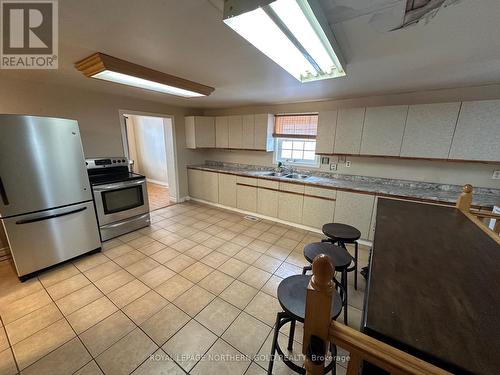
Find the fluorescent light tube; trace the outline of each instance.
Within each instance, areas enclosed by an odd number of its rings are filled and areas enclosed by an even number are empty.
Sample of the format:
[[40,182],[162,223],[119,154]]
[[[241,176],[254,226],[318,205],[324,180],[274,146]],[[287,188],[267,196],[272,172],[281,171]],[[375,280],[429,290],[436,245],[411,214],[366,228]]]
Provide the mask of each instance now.
[[316,71],[309,61],[305,57],[263,10],[261,7],[254,10],[235,17],[225,19],[224,22],[235,31],[296,78],[300,81],[304,75],[312,74]]
[[[225,15],[224,22],[239,34],[301,82],[346,76],[342,65],[331,43],[335,41],[330,29],[326,33],[316,16],[308,0],[282,0],[268,1],[266,5],[252,10],[248,8],[248,2],[241,0],[227,0],[224,11]],[[323,27],[329,27],[322,17]],[[319,14],[317,8],[315,13]]]
[[[306,2],[302,2],[303,9],[296,0],[278,0],[270,4],[273,10],[300,43],[320,67],[325,74],[331,74],[332,69],[336,69],[335,63],[326,49],[324,43],[312,25],[311,20],[307,18],[303,10],[304,8],[309,6]],[[328,41],[325,42],[329,45]]]
[[116,72],[109,70],[105,70],[91,76],[95,78],[103,80],[122,84],[159,92],[169,94],[185,97],[201,97],[206,95],[195,92],[152,81],[121,73]]

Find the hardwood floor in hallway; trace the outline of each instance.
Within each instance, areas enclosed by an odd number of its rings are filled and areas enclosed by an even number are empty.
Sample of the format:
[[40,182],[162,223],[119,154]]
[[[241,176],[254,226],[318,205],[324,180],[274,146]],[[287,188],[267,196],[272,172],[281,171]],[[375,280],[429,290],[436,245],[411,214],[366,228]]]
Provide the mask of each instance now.
[[152,211],[162,208],[166,207],[172,204],[169,198],[169,190],[167,187],[149,182],[147,184],[148,193],[148,197],[150,209]]

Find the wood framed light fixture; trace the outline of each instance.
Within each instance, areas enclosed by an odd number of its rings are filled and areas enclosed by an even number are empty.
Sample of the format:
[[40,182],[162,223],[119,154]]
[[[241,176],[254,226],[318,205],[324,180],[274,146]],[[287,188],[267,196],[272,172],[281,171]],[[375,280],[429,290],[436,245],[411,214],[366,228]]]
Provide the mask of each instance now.
[[75,63],[75,68],[81,72],[87,77],[94,78],[154,91],[188,98],[191,97],[200,97],[210,95],[215,89],[211,87],[158,71],[120,59],[99,52],[93,54],[82,60]]

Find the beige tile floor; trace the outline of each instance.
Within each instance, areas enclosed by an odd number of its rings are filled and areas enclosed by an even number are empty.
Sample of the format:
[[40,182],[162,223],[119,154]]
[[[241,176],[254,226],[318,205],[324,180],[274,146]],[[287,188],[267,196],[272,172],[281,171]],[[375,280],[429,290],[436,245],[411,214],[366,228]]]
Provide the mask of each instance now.
[[[251,222],[236,213],[194,203],[183,203],[152,212],[152,226],[104,243],[102,253],[86,256],[46,272],[24,283],[19,282],[10,262],[0,262],[0,375],[25,374],[215,374],[265,374],[276,314],[280,309],[275,291],[282,278],[299,273],[305,263],[302,253],[304,244],[320,240],[318,234],[268,221]],[[349,280],[351,287],[349,313],[351,327],[359,327],[365,282],[361,277],[359,291],[353,291],[351,274]],[[274,366],[274,374],[293,374],[279,359]],[[301,351],[302,326],[297,324],[294,352]],[[367,248],[361,248],[360,265],[367,264]],[[279,338],[285,348],[288,331],[285,325]],[[338,366],[338,374],[345,374],[345,362]]]

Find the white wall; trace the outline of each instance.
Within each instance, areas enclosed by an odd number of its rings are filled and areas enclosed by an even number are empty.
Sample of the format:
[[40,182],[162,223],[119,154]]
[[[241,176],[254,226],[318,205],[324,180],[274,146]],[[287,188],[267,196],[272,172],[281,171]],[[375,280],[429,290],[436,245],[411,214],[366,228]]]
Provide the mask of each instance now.
[[[134,152],[129,153],[134,156],[135,166],[134,170],[138,173],[142,174],[154,182],[160,183],[168,186],[167,159],[163,119],[159,117],[133,116],[129,116],[127,123],[131,125],[128,133],[129,139],[129,147],[133,144],[135,148]],[[133,133],[133,137],[129,137]]]
[[126,110],[151,113],[168,114],[173,116],[175,132],[177,165],[179,176],[179,194],[181,198],[187,196],[187,174],[186,165],[199,163],[204,160],[203,156],[194,151],[185,148],[185,137],[184,116],[201,113],[194,109],[172,106],[161,103],[143,100],[125,96],[113,95],[66,86],[62,86],[0,77],[0,113],[26,114],[76,119],[79,123],[84,151],[86,157],[111,156],[121,156],[125,154],[122,143],[119,110]]
[[[339,164],[337,173],[413,180],[461,185],[467,183],[477,186],[500,188],[500,180],[492,180],[491,175],[495,169],[500,169],[500,164],[487,164],[416,160],[406,160],[382,158],[350,157],[352,163],[350,168],[346,168],[344,164]],[[258,113],[292,113],[309,112],[347,107],[377,106],[407,104],[414,104],[476,100],[500,99],[500,85],[486,85],[488,86],[426,91],[378,96],[304,103],[293,103],[222,109],[208,109],[204,111],[204,115],[224,115]],[[273,166],[272,153],[245,151],[232,151],[208,150],[200,152],[205,159],[268,166]],[[324,170],[328,170],[328,166],[320,166]],[[335,156],[330,160],[336,160]]]

